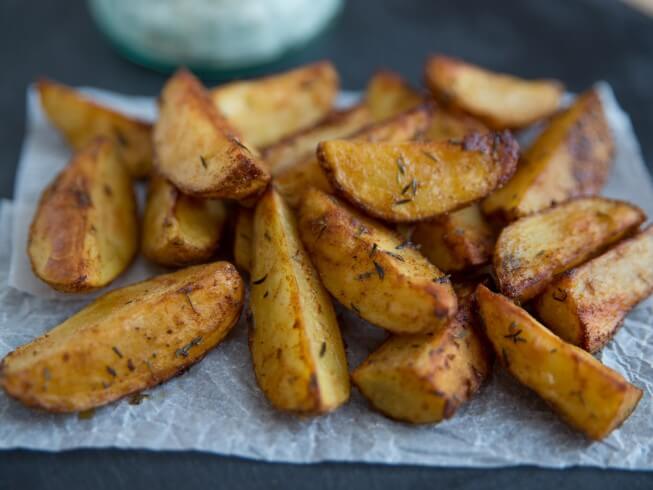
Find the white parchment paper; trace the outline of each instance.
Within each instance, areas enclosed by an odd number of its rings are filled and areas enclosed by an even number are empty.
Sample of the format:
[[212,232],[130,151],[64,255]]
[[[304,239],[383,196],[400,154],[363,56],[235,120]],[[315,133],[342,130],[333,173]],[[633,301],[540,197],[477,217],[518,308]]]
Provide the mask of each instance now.
[[[123,400],[98,410],[92,418],[83,420],[73,415],[55,415],[30,411],[0,393],[0,448],[26,448],[56,450],[84,447],[108,447],[162,449],[192,449],[274,461],[311,462],[327,460],[484,467],[528,464],[549,467],[584,465],[616,468],[653,469],[653,302],[649,300],[631,313],[616,338],[599,357],[646,391],[631,419],[604,441],[592,443],[565,426],[540,400],[498,368],[483,390],[450,420],[437,425],[415,427],[389,420],[371,411],[355,389],[349,403],[332,415],[307,420],[273,411],[256,386],[246,342],[246,326],[242,319],[223,343],[187,373],[149,392],[150,397],[135,406]],[[64,300],[34,278],[25,254],[27,230],[40,192],[71,156],[62,141],[44,119],[33,91],[28,93],[28,128],[16,183],[15,203],[3,202],[0,208],[0,356],[38,336],[86,304],[91,298]],[[616,145],[616,164],[605,194],[635,202],[653,216],[653,188],[627,115],[619,108],[608,85],[599,84]],[[351,366],[355,366],[385,337],[381,331],[363,323],[344,311],[341,320]],[[89,89],[88,94],[116,107],[150,119],[155,113],[151,98],[133,98]],[[126,284],[157,272],[153,267],[139,260],[117,284]]]

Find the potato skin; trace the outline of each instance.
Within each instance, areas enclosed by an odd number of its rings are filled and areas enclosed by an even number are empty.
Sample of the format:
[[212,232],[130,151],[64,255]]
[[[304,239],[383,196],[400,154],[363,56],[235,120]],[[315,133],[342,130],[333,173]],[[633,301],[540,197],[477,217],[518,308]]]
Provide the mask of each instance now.
[[582,265],[563,274],[555,281],[547,287],[543,294],[536,299],[534,309],[536,316],[550,329],[566,341],[574,344],[590,352],[596,352],[606,345],[614,335],[631,309],[653,293],[653,226],[648,226],[645,230],[631,238],[623,241],[605,253]]
[[301,237],[326,288],[341,303],[366,320],[391,332],[403,334],[432,332],[444,326],[457,310],[456,297],[448,277],[430,263],[414,249],[407,246],[400,236],[380,224],[348,207],[334,197],[310,188],[305,194],[299,210],[299,228]]
[[579,96],[571,107],[552,118],[549,124],[531,146],[524,152],[517,171],[513,177],[505,186],[486,198],[483,204],[483,210],[486,214],[495,215],[507,222],[531,214],[574,197],[587,196],[598,194],[606,182],[612,167],[614,148],[611,132],[606,119],[597,90],[591,90]]
[[218,112],[201,83],[187,70],[179,69],[165,85],[159,100],[159,117],[154,127],[153,137],[156,155],[155,164],[158,171],[184,193],[195,197],[208,198],[224,198],[240,200],[257,197],[265,190],[270,177],[256,149],[247,145],[225,117]]
[[461,141],[450,141],[371,144],[366,142],[337,140],[320,143],[317,153],[320,164],[334,187],[349,201],[375,217],[393,222],[410,222],[426,219],[461,208],[483,197],[506,182],[513,174],[517,166],[518,144],[509,132],[488,134],[470,133]]
[[605,366],[585,351],[565,342],[539,323],[526,312],[504,296],[492,292],[481,284],[477,290],[476,296],[487,336],[504,367],[520,382],[537,393],[571,426],[581,431],[591,439],[600,440],[621,424],[634,410],[642,395],[642,390],[625,380],[620,374]]
[[320,414],[334,410],[349,399],[350,385],[344,346],[331,300],[324,288],[299,238],[293,214],[277,193],[271,189],[259,200],[254,217],[254,234],[250,302],[252,314],[249,342],[256,377],[259,385],[272,405],[281,410],[309,414]]
[[174,185],[156,173],[151,177],[148,190],[148,195],[143,222],[142,251],[147,258],[159,264],[172,267],[189,265],[209,260],[218,248],[227,213],[224,203],[218,200],[196,198],[182,194]]
[[65,292],[85,292],[105,286],[121,274],[130,264],[138,249],[138,228],[136,203],[130,175],[118,156],[113,141],[104,137],[99,137],[77,153],[65,168],[43,192],[30,228],[27,252],[35,275],[55,289]]
[[431,57],[426,61],[425,72],[426,84],[436,98],[446,106],[471,114],[495,130],[522,128],[550,115],[558,109],[563,93],[563,84],[553,80],[525,80],[512,76],[493,72],[455,58],[440,55]]
[[251,271],[253,251],[253,210],[247,208],[239,207],[236,213],[236,217],[234,231],[233,252],[235,265],[241,270],[248,272]]
[[620,201],[597,197],[576,199],[516,221],[502,230],[495,245],[493,264],[501,293],[524,302],[543,292],[556,276],[598,254],[611,244],[635,231],[645,218],[645,214],[636,206]]
[[470,288],[468,292],[458,295],[459,310],[455,317],[440,331],[428,334],[392,336],[370,355],[352,374],[353,382],[374,407],[388,417],[411,423],[436,423],[451,417],[459,407],[475,394],[489,375],[492,357],[479,332],[471,301],[474,290]]
[[327,60],[306,65],[283,73],[247,81],[238,81],[219,86],[211,91],[210,96],[218,109],[243,136],[245,141],[257,148],[268,146],[295,132],[315,124],[330,112],[339,90],[339,78],[334,66]]
[[100,135],[115,140],[121,158],[133,178],[141,178],[148,176],[152,166],[153,153],[151,131],[151,124],[134,119],[92,101],[70,87],[41,78],[37,85],[42,105],[49,120],[61,133],[74,150],[80,150]]
[[44,335],[8,354],[0,364],[0,385],[8,395],[28,406],[55,412],[81,411],[100,406],[128,395],[157,385],[186,370],[220,342],[238,320],[244,299],[244,286],[235,268],[225,261],[185,269],[112,291],[104,295]]
[[413,89],[403,77],[397,73],[391,71],[383,70],[375,73],[368,83],[365,92],[364,103],[369,109],[375,121],[379,122],[395,116],[401,113],[414,108],[425,102],[423,96]]

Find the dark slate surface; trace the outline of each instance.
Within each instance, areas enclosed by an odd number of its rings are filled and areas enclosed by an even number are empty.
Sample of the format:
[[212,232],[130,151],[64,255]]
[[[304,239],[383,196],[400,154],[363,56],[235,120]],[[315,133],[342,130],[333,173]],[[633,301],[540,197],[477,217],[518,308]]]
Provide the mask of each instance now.
[[[361,89],[374,68],[387,67],[401,72],[416,84],[421,81],[423,60],[431,52],[440,51],[528,77],[554,77],[563,80],[572,91],[581,90],[600,78],[611,82],[623,107],[630,113],[649,165],[653,160],[653,141],[649,136],[653,130],[653,21],[613,0],[498,1],[474,0],[441,1],[425,0],[350,0],[342,16],[332,29],[291,60],[282,61],[276,68],[322,58],[334,59],[347,89]],[[244,489],[339,488],[397,489],[426,487],[455,489],[506,488],[544,489],[611,488],[652,489],[653,479],[648,473],[578,469],[562,471],[522,468],[494,470],[470,470],[349,464],[290,465],[265,463],[198,453],[157,453],[142,451],[82,450],[56,454],[25,451],[0,451],[0,489],[27,488],[113,489],[150,487],[160,489],[240,488]],[[0,6],[0,48],[3,70],[0,80],[0,197],[12,197],[14,174],[24,130],[24,94],[26,86],[41,74],[70,84],[96,86],[132,94],[156,94],[164,81],[164,76],[133,65],[119,57],[93,27],[82,1],[28,0],[3,0]]]

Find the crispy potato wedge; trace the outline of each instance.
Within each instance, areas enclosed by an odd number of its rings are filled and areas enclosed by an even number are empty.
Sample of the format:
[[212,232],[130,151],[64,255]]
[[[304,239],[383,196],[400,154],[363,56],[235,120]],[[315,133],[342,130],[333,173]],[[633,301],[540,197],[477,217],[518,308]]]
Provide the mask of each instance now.
[[235,223],[233,247],[234,262],[238,268],[244,271],[250,272],[252,267],[253,245],[253,218],[254,212],[250,209],[241,207],[237,210]]
[[218,247],[227,215],[225,204],[218,200],[196,198],[182,194],[176,187],[158,174],[154,174],[150,180],[143,221],[142,252],[149,259],[164,266],[182,266],[207,261],[214,254]]
[[105,136],[114,140],[117,144],[121,158],[133,178],[140,178],[148,176],[152,165],[153,154],[151,133],[152,129],[151,124],[127,116],[92,101],[79,92],[69,87],[42,78],[37,85],[43,108],[49,120],[61,133],[74,150],[80,150],[98,136]]
[[372,143],[357,141],[334,140],[320,143],[317,153],[320,164],[334,187],[351,202],[375,217],[394,222],[408,222],[426,219],[461,208],[483,197],[507,181],[515,171],[517,163],[518,144],[509,132],[488,134],[472,133],[459,142],[450,141],[393,143]]
[[200,82],[188,71],[180,69],[165,85],[160,98],[159,116],[153,131],[157,170],[185,194],[205,198],[226,198],[239,200],[259,195],[267,186],[270,177],[256,150],[245,145],[236,131],[214,106]]
[[440,331],[429,334],[392,336],[367,358],[352,374],[352,381],[376,409],[391,418],[417,424],[434,423],[452,417],[456,410],[476,393],[489,374],[491,365],[490,353],[477,330],[476,319],[471,308],[471,294],[458,294],[459,309],[455,317]]
[[446,106],[469,113],[495,130],[522,128],[554,113],[559,107],[564,90],[560,82],[552,80],[526,80],[505,74],[496,73],[451,57],[439,55],[430,57],[427,61],[425,68],[426,84],[436,98]]
[[423,139],[428,141],[455,140],[463,139],[468,133],[485,133],[489,132],[488,128],[479,121],[467,115],[449,111],[440,108],[435,112],[430,126],[424,134]]
[[505,220],[512,220],[538,211],[574,197],[598,194],[608,178],[612,164],[614,147],[611,133],[604,114],[598,93],[593,89],[578,97],[571,107],[553,118],[547,127],[523,155],[515,175],[505,186],[487,197],[483,203],[483,211],[487,214],[497,215]]
[[88,410],[157,385],[183,372],[219,343],[238,320],[244,299],[244,285],[235,268],[225,261],[192,267],[115,290],[104,295],[44,335],[8,354],[0,364],[0,384],[7,394],[28,406],[55,412],[70,412]]
[[[353,134],[350,139],[373,142],[401,142],[419,138],[428,126],[433,109],[431,105],[423,105],[377,124],[371,125]],[[308,159],[289,168],[275,179],[277,189],[291,206],[297,207],[304,191],[309,188],[313,187],[328,193],[334,192],[331,184],[322,169],[315,155]]]
[[548,287],[540,297],[536,299],[534,307],[536,316],[549,328],[563,339],[590,352],[597,352],[613,337],[628,312],[635,306],[653,293],[653,226],[649,226],[635,237],[623,241],[604,254],[562,275]]
[[420,246],[420,252],[430,261],[445,272],[459,271],[487,263],[491,259],[497,234],[491,224],[486,221],[480,210],[479,206],[475,203],[459,210],[439,216],[429,221],[418,222],[412,234],[412,241]]
[[301,129],[314,125],[330,112],[339,90],[339,80],[335,67],[329,62],[323,61],[303,66],[283,73],[252,80],[232,82],[213,89],[210,95],[217,108],[243,136],[244,140],[258,148],[267,146]]
[[263,157],[269,169],[274,176],[291,167],[314,156],[317,144],[322,141],[346,137],[368,125],[373,121],[369,109],[364,105],[358,105],[349,109],[332,113],[315,125],[292,134],[281,140],[275,144],[268,147],[263,151]]
[[404,80],[402,76],[397,73],[390,71],[379,71],[369,81],[365,91],[364,102],[369,109],[375,121],[379,122],[395,116],[410,109],[417,107],[424,102],[424,98]]
[[518,220],[502,230],[495,245],[493,263],[501,293],[522,302],[526,301],[539,294],[560,274],[598,254],[608,246],[635,231],[645,218],[645,214],[635,206],[624,202],[598,197],[589,197],[576,199],[533,215]]
[[456,297],[448,277],[402,240],[400,236],[377,222],[348,207],[334,197],[315,189],[309,189],[303,197],[299,212],[299,228],[302,239],[325,286],[338,301],[366,320],[391,332],[403,334],[432,332],[445,325],[456,312],[457,304]]
[[128,267],[138,250],[138,228],[136,203],[130,175],[117,154],[114,142],[105,137],[99,137],[73,156],[69,164],[43,192],[29,231],[28,252],[34,274],[55,289],[66,292],[84,292],[102,287],[110,283]]
[[259,385],[271,403],[280,410],[317,414],[332,411],[348,400],[350,393],[349,375],[343,342],[333,306],[300,240],[293,214],[276,191],[270,189],[258,203],[254,217],[254,237],[251,291],[251,307],[253,318],[249,339],[255,374]]
[[480,312],[488,337],[504,367],[520,382],[542,397],[569,425],[581,431],[591,439],[599,440],[605,437],[622,423],[634,410],[642,395],[642,390],[628,382],[618,373],[602,364],[588,353],[573,345],[565,342],[539,323],[526,312],[504,296],[492,292],[481,284],[476,294]]

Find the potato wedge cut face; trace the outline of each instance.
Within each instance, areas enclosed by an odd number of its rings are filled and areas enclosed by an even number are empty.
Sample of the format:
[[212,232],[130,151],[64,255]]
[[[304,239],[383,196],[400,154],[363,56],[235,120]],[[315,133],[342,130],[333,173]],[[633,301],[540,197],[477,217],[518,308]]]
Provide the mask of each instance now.
[[40,80],[37,85],[42,105],[49,120],[61,133],[74,150],[79,150],[99,136],[105,136],[115,141],[122,160],[133,178],[147,177],[151,169],[153,152],[152,147],[151,124],[134,119],[91,101],[72,88],[47,80]]
[[379,122],[395,116],[410,109],[417,107],[424,102],[424,98],[414,89],[397,73],[389,71],[379,71],[369,81],[365,91],[365,104],[369,109],[375,121]]
[[536,316],[549,328],[566,341],[574,344],[590,352],[597,352],[613,337],[628,312],[637,304],[653,293],[653,226],[648,226],[645,230],[630,239],[621,242],[607,252],[564,274],[546,288],[544,292],[535,302]]
[[476,295],[487,336],[504,367],[520,382],[537,393],[569,424],[592,439],[599,440],[606,436],[626,419],[634,409],[642,395],[642,390],[625,380],[620,374],[605,366],[585,351],[565,342],[540,324],[525,311],[504,296],[494,293],[481,284]]
[[182,266],[207,261],[215,252],[218,247],[227,215],[225,204],[218,200],[196,198],[182,194],[166,179],[157,174],[151,177],[143,223],[142,252],[149,259],[164,266]]
[[366,142],[335,140],[321,143],[318,147],[318,158],[322,167],[334,187],[340,191],[349,201],[376,217],[393,222],[408,222],[426,219],[461,208],[483,197],[507,181],[516,169],[518,149],[517,141],[508,132],[489,134],[471,133],[461,142],[452,141],[372,144]]
[[255,149],[244,142],[236,131],[214,106],[200,82],[187,70],[179,70],[165,85],[160,98],[159,116],[153,132],[157,170],[183,192],[194,197],[242,199],[259,195],[266,187],[270,177]]
[[427,141],[436,141],[456,139],[461,140],[469,133],[485,133],[489,132],[488,128],[482,123],[476,119],[468,115],[442,109],[437,109],[434,114],[430,125],[422,138]]
[[363,394],[377,410],[391,418],[412,423],[435,423],[451,417],[459,407],[475,394],[489,374],[491,357],[477,329],[476,321],[471,308],[471,298],[459,295],[459,310],[455,317],[440,331],[429,334],[392,336],[366,359],[352,374],[352,380]]
[[335,409],[348,399],[350,391],[349,377],[344,347],[332,303],[299,238],[294,217],[290,210],[275,191],[270,190],[259,200],[254,217],[254,250],[250,301],[253,317],[249,340],[255,372],[259,386],[273,405],[280,410],[308,413],[324,413]]
[[213,102],[221,113],[227,118],[249,144],[257,148],[268,146],[297,131],[314,125],[328,114],[331,110],[339,89],[338,73],[330,62],[322,61],[279,74],[248,81],[240,81],[226,84],[213,89],[210,94]]
[[253,225],[254,211],[247,208],[239,207],[236,213],[236,217],[234,231],[233,252],[235,265],[241,270],[249,272],[251,271],[253,252]]
[[574,197],[594,195],[600,192],[608,178],[613,163],[614,144],[598,93],[593,89],[577,98],[571,107],[553,118],[547,127],[523,155],[516,173],[506,185],[486,198],[483,204],[484,213],[496,215],[509,221],[541,210]]
[[598,254],[608,246],[634,231],[645,219],[644,213],[637,207],[624,202],[595,197],[573,200],[542,212],[520,219],[502,230],[497,240],[494,253],[493,263],[500,289],[502,293],[521,302],[529,300],[542,292],[553,281],[556,276]]
[[448,277],[407,244],[402,238],[379,223],[366,217],[345,205],[334,197],[311,188],[303,197],[299,212],[299,226],[301,237],[326,288],[337,300],[366,320],[391,332],[404,334],[432,332],[442,327],[455,314],[457,307],[456,297]]
[[30,228],[28,252],[34,274],[55,289],[66,292],[84,292],[102,287],[110,283],[129,266],[138,249],[138,229],[136,203],[130,175],[118,156],[112,141],[101,137],[92,142],[75,155],[69,164],[43,192]]
[[433,56],[427,61],[425,69],[426,84],[436,98],[448,106],[468,113],[481,120],[493,129],[515,129],[522,128],[550,115],[558,109],[563,93],[563,87],[559,82],[551,80],[526,80],[505,74],[495,73],[457,59],[444,56]]
[[101,297],[44,335],[8,354],[0,364],[0,384],[7,394],[28,406],[55,412],[81,411],[100,406],[161,383],[180,373],[199,360],[222,340],[239,318],[244,298],[244,286],[235,268],[225,261],[185,269],[112,291]]

